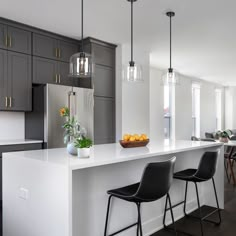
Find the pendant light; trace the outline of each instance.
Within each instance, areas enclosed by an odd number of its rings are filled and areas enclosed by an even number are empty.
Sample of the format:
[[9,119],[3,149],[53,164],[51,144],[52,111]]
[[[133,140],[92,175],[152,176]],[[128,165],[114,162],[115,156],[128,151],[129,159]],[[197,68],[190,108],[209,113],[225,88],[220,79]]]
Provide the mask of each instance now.
[[128,65],[123,67],[123,80],[126,82],[141,82],[143,81],[142,76],[142,71],[140,66],[134,62],[133,57],[133,3],[137,1],[138,0],[126,0],[131,3],[131,59]]
[[165,85],[172,84],[172,85],[179,84],[179,78],[178,74],[172,67],[172,17],[176,16],[175,15],[175,12],[170,11],[165,14],[170,18],[170,65],[167,71],[167,72],[164,73],[162,77],[164,86]]
[[92,71],[92,64],[91,55],[84,52],[83,37],[83,0],[81,0],[81,48],[80,52],[79,52],[75,54],[70,57],[70,62],[69,75],[70,77],[85,78],[91,77]]

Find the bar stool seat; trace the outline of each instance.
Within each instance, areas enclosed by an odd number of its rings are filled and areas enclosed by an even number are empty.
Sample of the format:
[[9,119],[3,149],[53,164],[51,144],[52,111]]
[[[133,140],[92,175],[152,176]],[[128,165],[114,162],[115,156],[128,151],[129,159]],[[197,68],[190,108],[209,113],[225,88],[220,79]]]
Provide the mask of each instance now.
[[202,182],[207,180],[203,179],[202,179],[198,177],[195,175],[197,171],[197,169],[187,169],[185,170],[184,170],[174,173],[174,179],[182,180],[186,181],[195,182]]
[[169,208],[171,213],[172,221],[174,225],[174,230],[175,228],[174,219],[171,205],[171,201],[168,193],[173,179],[173,174],[176,157],[174,157],[169,160],[160,162],[149,163],[145,168],[140,182],[134,184],[119,188],[110,190],[107,192],[109,196],[108,200],[106,217],[104,233],[104,236],[107,236],[108,221],[112,196],[129,202],[135,203],[137,207],[138,216],[136,222],[110,234],[110,236],[116,235],[134,226],[137,226],[137,236],[143,235],[142,229],[141,214],[140,208],[142,203],[147,202],[152,202],[157,200],[165,196],[166,196],[166,206],[169,201]]

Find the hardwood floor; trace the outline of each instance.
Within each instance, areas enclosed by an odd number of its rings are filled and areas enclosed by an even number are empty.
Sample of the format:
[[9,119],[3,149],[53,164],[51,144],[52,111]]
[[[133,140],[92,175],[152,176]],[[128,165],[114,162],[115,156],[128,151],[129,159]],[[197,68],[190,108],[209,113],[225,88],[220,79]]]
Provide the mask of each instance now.
[[[222,221],[221,225],[220,226],[216,226],[210,223],[204,222],[204,236],[235,236],[236,234],[236,188],[232,184],[228,184],[226,180],[225,185],[225,209],[221,211]],[[177,226],[177,230],[180,230],[192,235],[200,236],[201,234],[200,229],[200,225],[199,221],[196,220],[191,218],[184,218],[180,220],[178,220],[176,226]],[[160,230],[162,231],[157,232],[151,236],[171,236],[175,235],[174,233],[169,231],[164,230]],[[210,208],[208,207],[203,207],[203,210],[206,212],[210,210]],[[217,213],[213,215],[211,219],[216,219],[217,221]],[[178,233],[178,236],[186,235],[187,234]]]

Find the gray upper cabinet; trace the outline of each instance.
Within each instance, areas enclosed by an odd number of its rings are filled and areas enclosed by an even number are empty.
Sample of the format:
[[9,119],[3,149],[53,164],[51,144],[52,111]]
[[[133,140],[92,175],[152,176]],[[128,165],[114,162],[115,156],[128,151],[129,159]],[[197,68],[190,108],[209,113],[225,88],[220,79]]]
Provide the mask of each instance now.
[[12,50],[13,51],[27,54],[31,54],[31,32],[26,31],[18,28],[8,26],[8,30],[7,28],[8,34],[8,50]]
[[14,27],[9,26],[2,24],[0,24],[0,48],[1,48],[13,51],[27,54],[31,54],[31,32]]
[[3,24],[0,24],[0,48],[7,49],[7,42],[8,44],[7,39],[8,41],[7,36],[7,26]]
[[57,69],[57,71],[59,79],[58,83],[63,85],[72,86],[76,86],[80,85],[78,83],[78,79],[76,78],[72,78],[68,76],[69,72],[69,63],[62,62],[58,62]]
[[77,52],[78,52],[78,45],[74,43],[56,39],[54,38],[39,34],[35,33],[33,35],[33,55],[42,57],[46,58],[60,61],[69,62],[70,56]]
[[114,82],[115,84],[114,77],[114,70],[113,68],[100,65],[95,65],[94,69],[95,71],[95,75],[93,81],[95,90],[94,92],[95,96],[112,97],[116,96],[115,95],[115,89]]
[[33,55],[34,55],[51,59],[57,59],[58,50],[57,47],[57,40],[53,38],[38,34],[34,33],[36,34],[33,34]]
[[0,92],[1,90],[0,99],[0,110],[11,111],[30,111],[31,109],[32,89],[31,91],[32,86],[31,75],[31,56],[25,54],[9,51],[4,50],[0,50],[0,64],[1,68],[0,77]]
[[19,111],[30,111],[32,108],[32,92],[31,69],[31,56],[19,53],[9,51],[8,54],[8,95],[9,99],[8,103],[8,107],[10,110]]
[[95,144],[98,144],[111,143],[115,142],[115,103],[114,99],[110,98],[100,97],[95,96],[94,99],[94,140]]
[[112,67],[116,66],[115,65],[115,48],[105,47],[101,45],[97,44],[92,44],[92,51],[94,58],[94,62],[97,64],[104,65]]
[[2,110],[6,109],[7,90],[7,51],[5,50],[0,49],[0,82],[0,110]]
[[59,56],[59,60],[66,62],[69,62],[71,56],[76,53],[78,52],[78,46],[79,45],[68,42],[59,40],[58,42]]
[[57,61],[47,59],[39,57],[33,57],[33,83],[37,84],[56,83],[57,83],[58,78],[57,77]]

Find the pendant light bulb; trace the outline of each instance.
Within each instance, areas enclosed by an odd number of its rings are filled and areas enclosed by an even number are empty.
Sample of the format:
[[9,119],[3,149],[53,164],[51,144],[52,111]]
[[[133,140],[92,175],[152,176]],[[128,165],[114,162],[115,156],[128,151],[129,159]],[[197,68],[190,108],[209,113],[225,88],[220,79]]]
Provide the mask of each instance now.
[[123,67],[123,73],[122,78],[123,76],[123,81],[128,82],[143,82],[142,75],[142,70],[141,66],[134,62],[133,57],[133,3],[137,1],[138,0],[126,0],[131,3],[131,60],[127,65]]
[[163,84],[166,85],[172,84],[173,85],[179,84],[179,78],[178,74],[174,69],[173,71],[172,64],[172,17],[176,16],[175,15],[175,12],[167,12],[166,14],[170,19],[170,66],[167,71],[163,73],[162,78]]
[[83,43],[83,0],[81,0],[81,42],[81,51],[75,54],[70,57],[70,62],[69,75],[70,77],[83,78],[90,78],[92,74],[92,59],[90,54],[84,52]]

